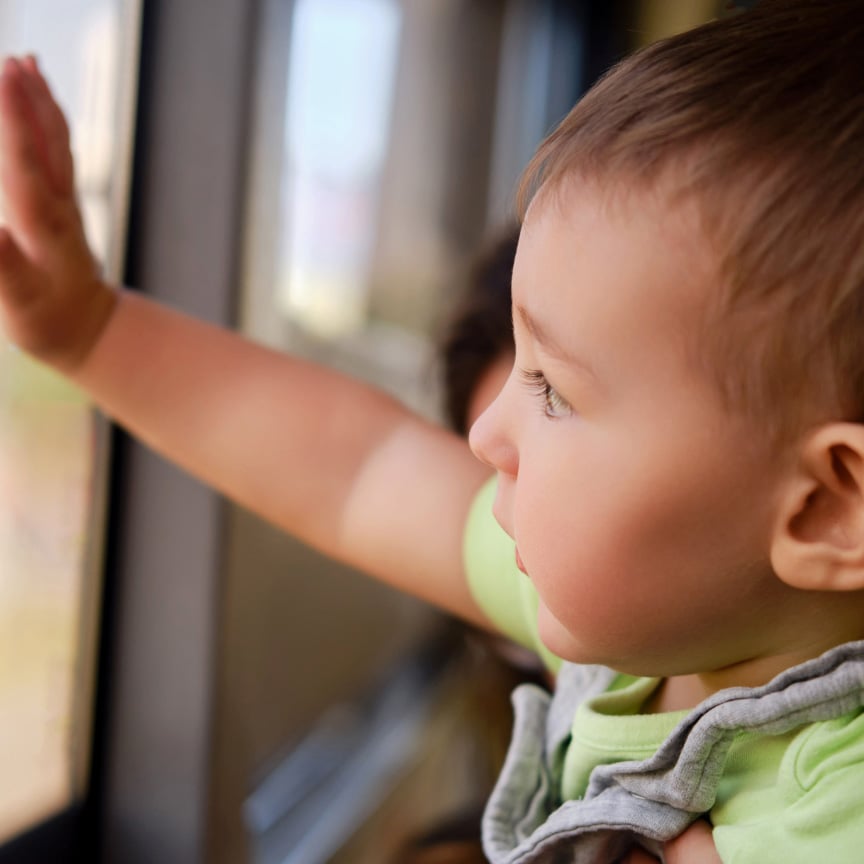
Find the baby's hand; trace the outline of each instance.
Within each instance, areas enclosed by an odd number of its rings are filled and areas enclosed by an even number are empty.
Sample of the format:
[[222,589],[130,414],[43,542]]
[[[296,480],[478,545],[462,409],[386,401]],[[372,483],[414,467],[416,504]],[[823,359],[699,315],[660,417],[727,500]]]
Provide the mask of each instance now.
[[0,227],[0,320],[9,339],[20,348],[67,373],[73,372],[88,355],[114,308],[116,293],[100,279],[98,267],[89,249],[75,195],[73,165],[66,122],[32,56],[21,60],[7,59],[0,71],[0,188],[7,227]]
[[[711,825],[705,819],[699,819],[680,835],[665,844],[663,852],[665,864],[722,864],[713,840]],[[657,859],[644,850],[634,848],[618,864],[657,864]]]

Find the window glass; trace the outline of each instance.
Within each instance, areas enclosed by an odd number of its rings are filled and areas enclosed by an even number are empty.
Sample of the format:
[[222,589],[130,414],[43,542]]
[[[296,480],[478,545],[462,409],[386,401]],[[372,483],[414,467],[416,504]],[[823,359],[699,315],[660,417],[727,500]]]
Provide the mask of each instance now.
[[252,338],[342,368],[384,387],[422,413],[435,413],[436,397],[429,385],[431,353],[440,322],[460,290],[465,269],[487,231],[488,178],[499,67],[498,46],[505,4],[477,4],[467,0],[432,5],[418,0],[267,0],[262,6],[261,65],[254,110],[244,262],[239,311],[243,331]]
[[285,138],[286,147],[281,219],[284,241],[280,254],[276,301],[285,313],[323,335],[350,332],[365,325],[369,267],[374,249],[380,179],[386,152],[395,75],[400,10],[392,0],[335,0],[323,4],[310,0],[297,0],[291,36]]
[[[376,384],[420,412],[434,416],[438,410],[433,361],[437,328],[461,291],[465,270],[486,232],[488,188],[504,5],[473,0],[267,0],[261,3],[252,116],[239,307],[242,330],[253,339],[307,357]],[[399,798],[385,779],[371,739],[356,745],[363,750],[363,795],[343,788],[329,820],[305,819],[303,812],[285,812],[282,791],[289,787],[301,797],[323,789],[321,780],[296,771],[305,751],[292,749],[313,728],[310,739],[328,738],[329,719],[381,677],[382,671],[410,657],[442,622],[419,603],[319,558],[236,507],[229,515],[226,545],[230,552],[222,578],[224,602],[212,790],[214,863],[233,860],[225,850],[248,842],[254,861],[299,860],[337,849],[384,793]],[[386,829],[368,860],[383,860],[396,834]],[[454,805],[453,787],[427,796],[433,807]],[[246,805],[241,802],[265,773],[279,780],[264,783]],[[254,810],[263,799],[273,818],[257,819]],[[248,821],[241,825],[220,817],[240,811]],[[262,671],[274,657],[281,659],[273,675]],[[327,627],[319,626],[325,608]]]
[[[57,376],[25,357],[11,345],[0,342],[0,842],[68,805],[83,793],[89,759],[99,590],[98,582],[106,429],[84,397]],[[111,278],[119,277],[130,158],[130,138],[139,10],[138,0],[0,0],[0,53],[35,53],[69,118],[78,171],[79,192],[93,248]]]

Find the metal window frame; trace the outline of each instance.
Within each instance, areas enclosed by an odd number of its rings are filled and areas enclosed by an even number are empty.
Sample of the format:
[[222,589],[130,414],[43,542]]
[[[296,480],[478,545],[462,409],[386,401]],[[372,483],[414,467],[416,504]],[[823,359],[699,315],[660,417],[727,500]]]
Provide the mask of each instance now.
[[[120,432],[116,432],[112,470],[100,699],[97,709],[97,743],[88,835],[91,846],[88,859],[121,864],[152,862],[191,864],[206,861],[206,822],[213,715],[212,707],[225,505],[221,498]],[[146,0],[143,11],[139,106],[125,282],[145,294],[201,318],[225,325],[234,323],[235,289],[242,234],[246,143],[257,3],[250,0]]]

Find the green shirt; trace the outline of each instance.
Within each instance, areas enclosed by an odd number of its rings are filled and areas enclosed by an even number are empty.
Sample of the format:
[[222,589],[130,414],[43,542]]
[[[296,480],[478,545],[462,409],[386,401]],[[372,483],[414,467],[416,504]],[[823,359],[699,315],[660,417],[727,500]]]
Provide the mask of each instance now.
[[[725,864],[792,864],[819,861],[829,864],[857,864],[864,861],[864,713],[858,710],[836,720],[808,724],[783,735],[769,736],[742,733],[729,752],[715,804],[708,814],[714,826],[714,841]],[[559,788],[563,801],[582,797],[594,766],[628,760],[643,760],[653,753],[687,712],[640,714],[640,710],[660,680],[618,675],[606,692],[581,704],[574,715],[571,738],[564,756]],[[495,523],[491,510],[495,482],[488,483],[478,495],[466,526],[465,559],[470,588],[480,606],[501,631],[521,644],[538,651],[551,670],[557,671],[561,662],[540,643],[536,626],[537,597],[532,584],[516,567],[513,543]]]

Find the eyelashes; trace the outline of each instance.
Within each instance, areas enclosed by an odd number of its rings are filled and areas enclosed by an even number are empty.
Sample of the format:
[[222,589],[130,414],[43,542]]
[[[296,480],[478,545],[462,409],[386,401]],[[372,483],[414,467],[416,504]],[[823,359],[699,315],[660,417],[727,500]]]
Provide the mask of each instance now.
[[573,413],[573,407],[557,391],[549,382],[542,370],[519,369],[520,377],[539,401],[546,416],[553,419],[558,419],[569,416]]

